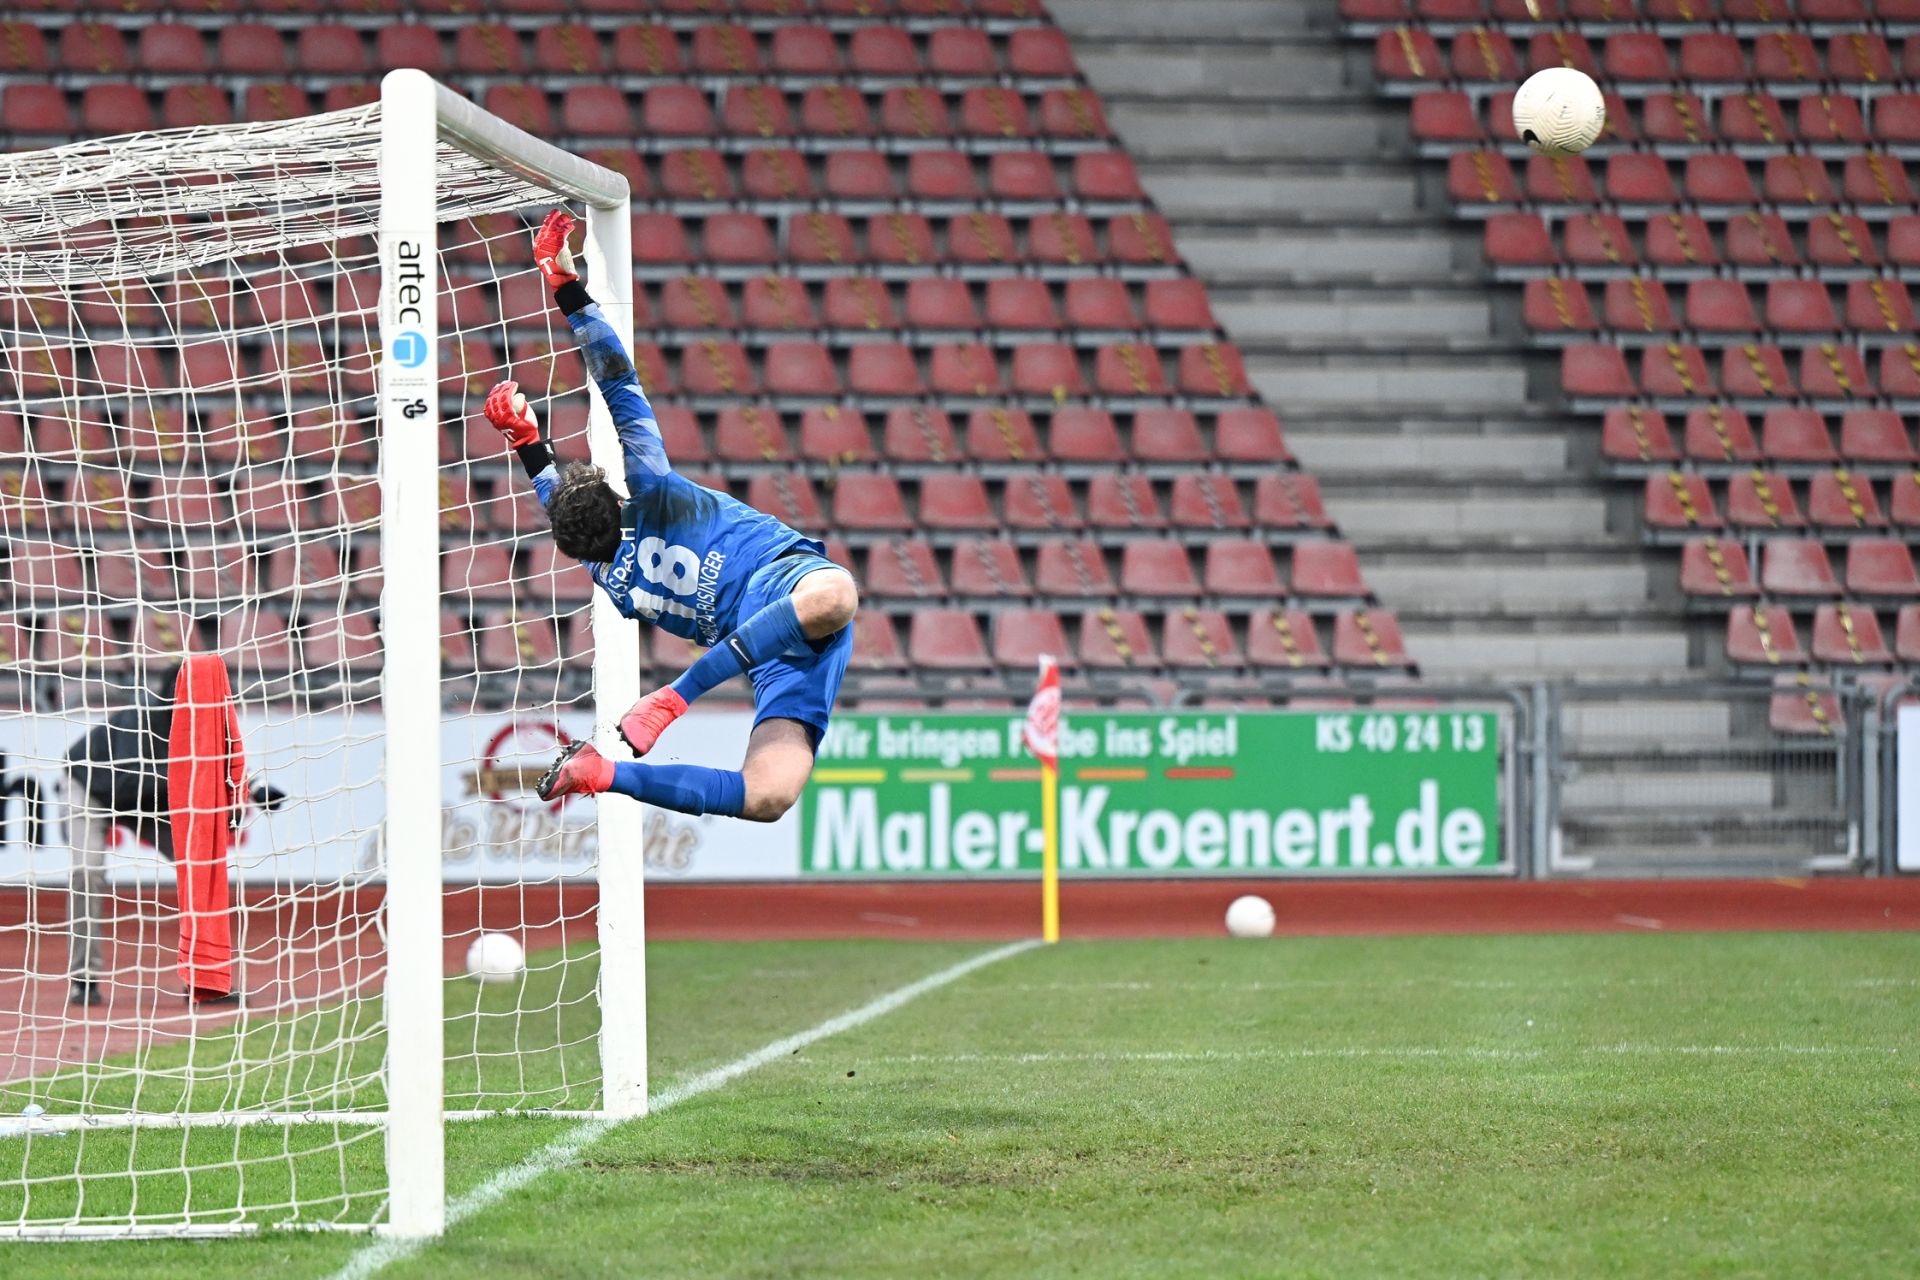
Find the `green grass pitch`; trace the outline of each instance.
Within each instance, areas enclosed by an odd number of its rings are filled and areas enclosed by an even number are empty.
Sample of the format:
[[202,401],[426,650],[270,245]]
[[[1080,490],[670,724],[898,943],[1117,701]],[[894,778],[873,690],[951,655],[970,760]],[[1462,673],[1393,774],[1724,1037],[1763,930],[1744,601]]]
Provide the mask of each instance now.
[[[1777,934],[1072,943],[1018,955],[594,1143],[577,1166],[538,1179],[385,1274],[406,1278],[1007,1276],[1914,1275],[1920,1264],[1920,936]],[[727,1061],[980,951],[979,946],[852,942],[660,944],[650,950],[655,1087]],[[279,1234],[237,1241],[0,1245],[0,1274],[11,1280],[108,1275],[199,1279],[330,1276],[365,1238]],[[467,1103],[496,1089],[535,1089],[571,1105],[592,1067],[591,1026],[558,1027],[553,1048],[522,1067],[482,1056],[511,1020],[489,1015],[453,1026],[451,1086]],[[567,1122],[526,1118],[451,1126],[448,1158],[455,1195],[553,1139]],[[19,1169],[19,1143],[0,1141],[0,1177]],[[511,1004],[511,992],[486,993],[490,1015]],[[525,1004],[553,1004],[536,977]]]

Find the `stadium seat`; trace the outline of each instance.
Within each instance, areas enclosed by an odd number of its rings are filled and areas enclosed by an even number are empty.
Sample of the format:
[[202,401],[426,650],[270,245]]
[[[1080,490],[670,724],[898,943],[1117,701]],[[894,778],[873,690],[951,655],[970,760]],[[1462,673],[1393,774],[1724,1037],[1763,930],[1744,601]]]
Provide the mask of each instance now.
[[[1076,267],[1099,262],[1103,258],[1091,222],[1082,215],[1063,212],[1053,212],[1033,219],[1029,226],[1028,239],[1028,257],[1042,265]],[[1115,257],[1121,257],[1120,249],[1116,246]]]
[[939,257],[932,226],[924,215],[914,213],[889,212],[873,219],[869,224],[868,239],[868,257],[883,268],[896,267],[919,269],[931,266]]
[[1739,542],[1709,536],[1688,541],[1682,551],[1680,581],[1682,592],[1690,596],[1746,598],[1759,594],[1746,552]]
[[1852,401],[1876,394],[1874,382],[1858,349],[1850,345],[1839,345],[1830,341],[1802,347],[1799,371],[1800,387],[1806,396],[1818,400],[1837,400]]
[[988,188],[994,198],[1003,202],[1056,202],[1063,198],[1052,157],[1042,152],[1000,151],[989,157]]
[[1889,522],[1880,509],[1872,484],[1865,478],[1845,469],[1817,472],[1810,481],[1807,512],[1811,522],[1816,528],[1852,530],[1882,528]]
[[1796,131],[1802,139],[1811,144],[1822,145],[1848,144],[1865,145],[1868,137],[1859,99],[1827,94],[1810,94],[1800,98],[1797,103]]
[[847,362],[847,388],[855,395],[880,398],[922,395],[927,390],[911,348],[899,343],[861,343],[850,349]]
[[[1785,224],[1778,214],[1756,211],[1743,213],[1729,220],[1725,237],[1726,257],[1735,267],[1776,268],[1801,266],[1801,257]],[[1736,200],[1732,203],[1758,204],[1757,194],[1745,200]]]
[[1729,479],[1727,494],[1727,521],[1737,528],[1763,530],[1800,529],[1806,524],[1793,489],[1784,474],[1756,469],[1737,473]]
[[1116,589],[1100,545],[1090,540],[1052,539],[1040,543],[1037,550],[1034,580],[1037,591],[1045,595],[1063,597],[1102,597],[1114,594]]
[[993,463],[1032,463],[1044,457],[1045,452],[1029,415],[1025,411],[997,405],[973,410],[969,416],[965,436],[966,453],[977,461]]
[[459,72],[478,75],[503,76],[521,75],[529,69],[518,37],[513,30],[503,24],[480,22],[461,25],[454,31],[453,54],[454,69]]
[[1678,328],[1665,287],[1655,278],[1635,275],[1606,281],[1604,292],[1604,318],[1607,328],[1631,332],[1667,332]]
[[[822,318],[829,328],[874,330],[893,329],[898,322],[887,287],[873,276],[831,276],[826,283],[823,295]],[[812,314],[805,290],[786,277],[770,276],[763,278],[763,288],[774,290],[776,281],[780,282],[777,291],[783,311],[792,315]],[[747,287],[750,297],[753,293],[756,282],[750,280]]]
[[951,571],[952,588],[955,594],[990,599],[1022,599],[1033,595],[1033,589],[1022,566],[1018,550],[1009,543],[998,539],[971,538],[958,541],[952,550]]
[[1802,408],[1775,408],[1767,411],[1762,421],[1761,450],[1765,457],[1774,462],[1821,464],[1836,462],[1838,458],[1824,420],[1817,412]]
[[1001,394],[1004,388],[994,350],[984,343],[937,343],[930,352],[929,385],[934,395],[944,397],[976,398]]
[[1150,479],[1140,473],[1100,473],[1092,477],[1088,485],[1086,505],[1087,523],[1094,528],[1156,530],[1165,528],[1168,522],[1161,510]]
[[1721,527],[1724,521],[1705,478],[1696,474],[1674,470],[1648,476],[1645,483],[1644,517],[1651,528],[1669,530],[1689,530]]
[[130,84],[107,83],[89,85],[81,92],[80,115],[81,132],[95,134],[113,134],[148,130],[155,126],[154,116],[146,94],[140,87]]
[[1091,202],[1132,202],[1145,199],[1132,158],[1125,151],[1091,151],[1074,156],[1072,184],[1074,192],[1083,200]]
[[1098,670],[1121,670],[1151,668],[1159,665],[1159,657],[1144,616],[1136,611],[1102,607],[1082,614],[1079,625],[1077,649],[1082,667]]
[[576,23],[562,23],[538,27],[534,32],[533,59],[538,72],[572,76],[594,76],[606,74],[609,65],[607,55],[591,28]]
[[[1061,328],[1061,318],[1046,282],[1034,277],[1021,276],[995,279],[988,282],[985,295],[986,303],[985,322],[988,327],[1005,330],[1049,331]],[[972,311],[972,304],[963,284],[957,281],[938,281],[967,298],[967,310]],[[972,327],[955,325],[929,327]],[[1069,292],[1069,306],[1074,296]],[[1090,283],[1075,280],[1073,284]]]
[[910,619],[907,651],[913,665],[934,670],[982,670],[993,665],[974,615],[969,611],[950,608],[915,609]]
[[[1188,465],[1205,463],[1210,456],[1192,411],[1175,408],[1153,407],[1139,409],[1134,415],[1131,436],[1131,453],[1135,460],[1150,465]],[[1056,437],[1059,431],[1057,414],[1055,427]]]
[[1065,629],[1058,614],[1046,609],[1002,609],[993,615],[993,657],[998,666],[1019,670],[1031,670],[1042,656],[1055,657],[1063,668],[1072,670],[1078,667],[1077,657],[1068,644]]
[[1901,280],[1877,278],[1851,280],[1847,284],[1845,324],[1847,328],[1872,333],[1879,331],[1894,333],[1910,332],[1920,327],[1908,288]]
[[831,357],[824,346],[812,342],[778,342],[769,345],[766,351],[764,380],[768,391],[776,395],[803,397],[831,396],[838,393],[840,385]]
[[1916,576],[1913,558],[1907,543],[1899,539],[1859,538],[1848,543],[1845,572],[1847,591],[1860,595],[1912,597],[1920,595],[1920,577]]
[[896,137],[929,139],[951,136],[954,132],[953,123],[945,100],[937,90],[923,86],[892,86],[882,93],[879,120],[879,132]]
[[948,589],[931,545],[924,541],[915,539],[897,539],[875,544],[868,553],[865,572],[861,583],[863,594],[880,599],[930,599],[946,596]]
[[[984,531],[996,528],[998,524],[983,481],[976,475],[959,474],[941,477],[937,482],[923,483],[920,487],[918,515],[922,525],[936,530]],[[1013,523],[1011,488],[1010,484],[1008,520]]]
[[835,527],[852,531],[908,531],[916,526],[908,512],[897,480],[888,473],[843,471],[836,478],[833,497],[832,523]]
[[1817,541],[1791,538],[1771,538],[1761,546],[1761,586],[1768,594],[1778,596],[1836,596],[1840,594],[1839,584],[1834,577],[1825,547]]
[[1812,638],[1812,654],[1815,661],[1846,665],[1885,665],[1893,662],[1893,653],[1886,643],[1877,618],[1872,610],[1853,607],[1845,602],[1821,605],[1816,609]]
[[1843,414],[1841,421],[1839,451],[1845,458],[1860,462],[1893,464],[1910,466],[1920,461],[1900,414],[1888,409],[1852,409]]
[[1113,136],[1097,95],[1089,89],[1074,88],[1070,89],[1050,89],[1043,92],[1040,99],[1040,130],[1045,136],[1058,139],[1105,140]]
[[784,94],[776,86],[763,84],[734,85],[725,91],[722,108],[722,124],[727,132],[737,136],[762,138],[789,137],[796,133],[794,119]]
[[911,465],[949,463],[962,455],[946,410],[924,406],[893,407],[886,415],[882,446],[883,453],[892,462]]
[[697,396],[730,397],[755,394],[758,387],[745,350],[737,343],[706,340],[687,346],[682,355],[680,386],[689,394]]
[[1722,277],[1704,277],[1688,282],[1685,305],[1688,328],[1701,333],[1734,334],[1753,334],[1761,327],[1746,286],[1739,281]]
[[922,65],[911,35],[905,28],[878,24],[867,24],[855,28],[849,42],[848,66],[855,76],[874,78],[902,78],[919,76]]
[[1058,400],[1086,394],[1086,387],[1081,375],[1078,358],[1073,348],[1064,344],[1028,342],[1014,348],[1012,365],[1012,390],[1018,395]]
[[1211,530],[1246,530],[1250,522],[1232,478],[1215,473],[1187,472],[1176,477],[1172,487],[1169,509],[1170,518],[1175,527]]
[[1294,670],[1307,669],[1320,670],[1331,666],[1331,659],[1322,645],[1312,618],[1305,610],[1276,608],[1255,613],[1248,621],[1246,655],[1255,667]]
[[1586,288],[1572,277],[1552,275],[1527,279],[1523,287],[1522,321],[1531,332],[1542,334],[1572,333],[1591,334],[1599,328]]
[[14,81],[0,89],[0,125],[15,138],[65,138],[74,132],[74,119],[63,91],[55,85]]
[[1218,610],[1189,606],[1168,613],[1164,621],[1162,654],[1167,666],[1179,669],[1206,670],[1241,667],[1245,661],[1227,616]]
[[1119,343],[1100,347],[1094,356],[1094,389],[1097,394],[1113,397],[1163,397],[1169,393],[1170,388],[1158,354],[1152,347],[1134,343]]
[[711,136],[719,132],[709,99],[699,88],[684,84],[662,84],[647,88],[642,100],[641,119],[641,134],[665,137],[696,137]]
[[1612,406],[1605,412],[1602,429],[1602,453],[1610,462],[1631,464],[1650,463],[1670,463],[1678,460],[1679,453],[1664,415],[1639,405]]
[[975,266],[1004,266],[1017,261],[1019,254],[1011,225],[1003,216],[978,211],[951,220],[947,240],[949,257],[961,264]]
[[1375,43],[1374,73],[1383,82],[1430,80],[1439,81],[1447,75],[1448,67],[1437,42],[1428,30],[1417,27],[1400,27],[1377,34]]
[[1801,646],[1791,613],[1784,606],[1776,604],[1740,604],[1731,609],[1728,616],[1725,650],[1730,661],[1743,666],[1789,666],[1805,664],[1809,657]]
[[[848,86],[841,84],[809,86],[801,96],[800,128],[804,134],[822,137],[863,138],[875,134],[876,128],[865,98]],[[834,161],[829,156],[829,172]]]
[[1411,670],[1413,662],[1406,649],[1396,615],[1381,610],[1359,609],[1340,612],[1335,619],[1333,643],[1333,660],[1342,667]]
[[1192,597],[1201,594],[1200,582],[1195,576],[1187,549],[1182,543],[1151,539],[1132,539],[1121,544],[1120,590],[1124,595],[1146,597]]
[[1103,409],[1072,406],[1064,406],[1054,412],[1049,430],[1048,451],[1056,461],[1068,464],[1118,465],[1126,455],[1111,413]]
[[728,404],[716,415],[714,433],[714,457],[721,462],[791,462],[795,455],[791,449],[779,414],[759,403]]
[[812,485],[804,476],[776,473],[751,477],[748,484],[747,504],[803,530],[820,528],[823,523],[818,498]]

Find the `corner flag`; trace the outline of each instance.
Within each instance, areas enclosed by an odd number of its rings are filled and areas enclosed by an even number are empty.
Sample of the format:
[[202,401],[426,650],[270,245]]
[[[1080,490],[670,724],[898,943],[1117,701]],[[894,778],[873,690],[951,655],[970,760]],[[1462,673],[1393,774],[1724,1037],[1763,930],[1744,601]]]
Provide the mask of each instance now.
[[1041,763],[1043,836],[1043,940],[1051,944],[1059,939],[1059,909],[1058,732],[1062,696],[1057,662],[1050,654],[1039,658],[1039,682],[1029,705],[1023,736],[1026,747]]

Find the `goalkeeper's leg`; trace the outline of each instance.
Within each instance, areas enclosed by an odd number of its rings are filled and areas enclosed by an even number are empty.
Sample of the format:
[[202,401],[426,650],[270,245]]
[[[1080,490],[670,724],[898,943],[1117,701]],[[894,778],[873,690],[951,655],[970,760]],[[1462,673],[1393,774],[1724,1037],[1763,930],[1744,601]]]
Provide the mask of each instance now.
[[759,569],[750,581],[743,610],[746,619],[670,685],[644,697],[620,720],[620,734],[636,755],[644,755],[654,746],[662,732],[699,697],[726,681],[780,657],[802,658],[818,653],[851,624],[859,599],[852,575],[819,555],[804,552],[783,557]]
[[565,794],[593,794],[613,790],[654,805],[696,815],[711,814],[768,822],[778,820],[797,800],[813,767],[815,750],[826,729],[852,649],[852,628],[841,628],[819,653],[809,650],[805,657],[776,659],[753,668],[757,716],[744,762],[738,771],[699,766],[609,761],[585,741],[571,745],[537,785],[538,794],[546,801]]

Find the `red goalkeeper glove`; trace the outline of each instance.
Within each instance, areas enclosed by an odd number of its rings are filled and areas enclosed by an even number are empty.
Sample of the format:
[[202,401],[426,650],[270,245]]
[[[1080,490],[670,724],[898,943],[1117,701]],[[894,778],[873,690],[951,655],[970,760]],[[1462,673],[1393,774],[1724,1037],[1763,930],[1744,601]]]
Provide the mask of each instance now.
[[556,209],[549,213],[534,238],[534,261],[550,288],[557,289],[564,284],[579,279],[567,241],[577,221],[564,210]]
[[509,445],[516,449],[538,443],[541,437],[536,418],[525,397],[520,394],[517,381],[507,380],[494,385],[484,403],[484,413],[489,422],[504,435]]

